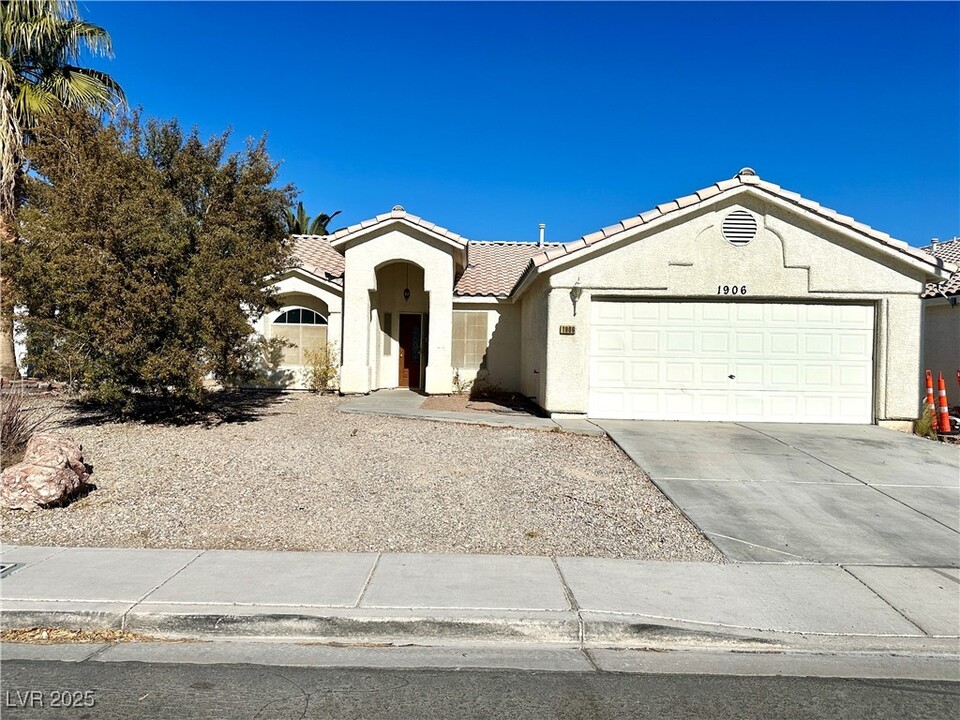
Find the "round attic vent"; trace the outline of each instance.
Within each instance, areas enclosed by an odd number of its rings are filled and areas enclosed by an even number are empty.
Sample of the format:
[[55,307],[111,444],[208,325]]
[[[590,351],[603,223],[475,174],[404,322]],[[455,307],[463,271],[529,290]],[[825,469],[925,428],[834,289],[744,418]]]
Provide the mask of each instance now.
[[748,212],[744,210],[734,210],[725,217],[722,223],[722,233],[724,238],[732,244],[739,246],[749,243],[755,236],[757,232],[757,223],[755,218]]

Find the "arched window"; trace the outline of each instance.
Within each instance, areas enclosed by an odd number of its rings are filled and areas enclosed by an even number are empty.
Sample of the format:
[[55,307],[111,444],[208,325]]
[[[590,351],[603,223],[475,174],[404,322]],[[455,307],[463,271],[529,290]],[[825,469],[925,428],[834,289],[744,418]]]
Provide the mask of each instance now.
[[292,324],[315,325],[326,325],[327,321],[323,316],[313,310],[302,308],[294,308],[281,313],[274,322],[274,324]]
[[297,307],[284,310],[272,323],[271,332],[272,337],[286,339],[289,344],[283,351],[283,365],[306,365],[305,351],[322,349],[327,344],[327,319],[319,313],[309,309]]

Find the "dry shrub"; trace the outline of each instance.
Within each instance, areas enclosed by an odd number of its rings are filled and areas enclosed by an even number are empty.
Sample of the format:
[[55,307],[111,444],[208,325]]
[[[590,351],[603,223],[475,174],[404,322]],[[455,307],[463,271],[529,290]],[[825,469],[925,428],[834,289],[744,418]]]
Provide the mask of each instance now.
[[925,408],[921,417],[914,421],[913,430],[916,435],[933,439],[937,439],[937,415],[929,408]]
[[25,447],[30,437],[46,425],[52,414],[52,410],[43,406],[31,405],[26,394],[20,389],[3,391],[0,400],[0,467],[7,467],[16,463],[22,459]]
[[304,351],[305,367],[305,383],[307,388],[315,392],[324,392],[337,390],[339,368],[337,348],[335,343],[330,342],[316,349],[308,349]]

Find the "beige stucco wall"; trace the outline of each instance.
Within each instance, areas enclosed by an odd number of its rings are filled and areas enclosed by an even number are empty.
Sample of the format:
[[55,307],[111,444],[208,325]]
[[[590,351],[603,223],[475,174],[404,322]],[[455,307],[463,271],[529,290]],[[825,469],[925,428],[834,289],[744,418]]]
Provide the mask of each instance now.
[[548,323],[548,312],[547,301],[550,289],[545,277],[535,281],[522,297],[520,303],[521,328],[520,369],[520,391],[540,405],[546,407],[545,391],[546,385],[548,327],[553,327],[553,323]]
[[429,393],[450,393],[452,388],[451,345],[452,317],[452,298],[456,250],[428,235],[409,228],[388,227],[376,234],[348,244],[345,249],[343,348],[340,384],[342,393],[365,393],[380,387],[396,387],[396,378],[390,383],[388,367],[381,361],[381,322],[380,303],[393,304],[390,287],[381,291],[377,283],[377,268],[399,261],[409,262],[421,268],[429,318],[427,365],[425,372],[425,390]]
[[[266,314],[253,323],[256,333],[266,338],[271,337],[272,322],[285,310],[294,307],[304,307],[314,310],[328,319],[327,338],[339,352],[342,338],[342,298],[339,292],[322,283],[315,281],[307,275],[292,271],[283,276],[273,284],[280,306],[278,310]],[[302,366],[281,364],[267,369],[267,377],[253,385],[265,387],[280,387],[288,389],[303,389],[305,378]]]
[[[876,364],[875,416],[879,421],[913,418],[917,413],[921,307],[919,297],[925,279],[924,272],[838,230],[792,212],[754,195],[743,195],[678,218],[655,229],[643,229],[580,262],[544,274],[549,294],[543,303],[548,319],[546,337],[548,371],[542,407],[556,413],[583,413],[587,411],[590,302],[596,297],[620,297],[718,300],[718,286],[746,286],[745,301],[828,301],[869,303],[876,307]],[[745,246],[733,246],[722,237],[719,225],[728,212],[739,207],[752,212],[760,224],[757,236]],[[574,316],[569,291],[578,282],[584,291]],[[575,336],[559,336],[559,325],[575,325]],[[531,286],[523,298],[524,307],[536,300]],[[524,329],[524,356],[533,355],[526,347],[531,337]]]
[[936,389],[937,374],[942,372],[946,383],[948,402],[952,405],[960,404],[960,389],[957,384],[957,373],[960,368],[960,303],[952,307],[946,298],[924,299],[923,317],[922,370],[931,369]]
[[[520,391],[521,310],[519,305],[511,303],[485,302],[458,302],[454,299],[453,311],[482,312],[487,315],[487,347],[480,372],[482,379],[491,386],[507,391]],[[478,370],[459,369],[462,381],[473,381],[477,376]]]

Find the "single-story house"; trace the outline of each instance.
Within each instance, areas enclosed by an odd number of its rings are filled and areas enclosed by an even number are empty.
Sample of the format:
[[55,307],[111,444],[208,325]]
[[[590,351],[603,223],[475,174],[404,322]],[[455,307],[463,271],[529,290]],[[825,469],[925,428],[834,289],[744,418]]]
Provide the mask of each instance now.
[[929,283],[944,282],[956,268],[941,259],[768,182],[746,167],[737,175],[568,243],[474,242],[400,208],[325,236],[297,236],[295,248],[299,264],[275,280],[283,307],[260,320],[259,332],[292,340],[282,362],[295,376],[309,345],[332,341],[340,354],[340,391],[346,395],[404,386],[443,395],[469,379],[526,395],[551,415],[585,415],[599,418],[900,424],[918,416],[920,392],[922,294]]
[[[960,390],[957,386],[957,375],[960,371],[960,270],[940,284],[930,283],[923,294],[923,328],[922,361],[923,369],[931,370],[935,381],[941,371],[947,384],[947,393],[952,405],[960,404]],[[960,265],[960,237],[955,237],[949,241],[932,243],[922,249],[943,261]]]

